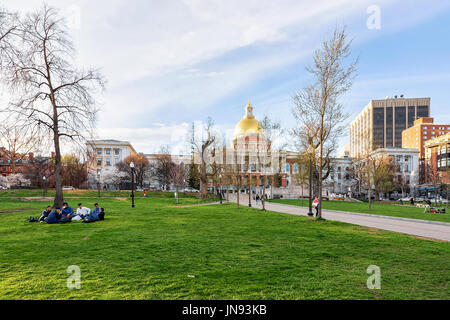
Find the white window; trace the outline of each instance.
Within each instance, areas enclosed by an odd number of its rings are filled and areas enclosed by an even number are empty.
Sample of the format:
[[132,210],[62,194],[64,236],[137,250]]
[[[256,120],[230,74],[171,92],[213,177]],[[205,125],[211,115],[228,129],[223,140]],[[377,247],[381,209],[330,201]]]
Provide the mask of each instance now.
[[106,166],[111,166],[111,158],[106,158]]
[[120,162],[120,158],[114,158],[114,163],[117,164]]
[[111,149],[105,149],[106,155],[111,155]]
[[98,166],[102,166],[102,158],[98,158],[97,160],[97,164]]
[[97,154],[100,155],[102,154],[102,149],[100,148],[98,149],[97,150]]
[[120,155],[120,149],[116,149],[115,148],[114,153],[116,156]]

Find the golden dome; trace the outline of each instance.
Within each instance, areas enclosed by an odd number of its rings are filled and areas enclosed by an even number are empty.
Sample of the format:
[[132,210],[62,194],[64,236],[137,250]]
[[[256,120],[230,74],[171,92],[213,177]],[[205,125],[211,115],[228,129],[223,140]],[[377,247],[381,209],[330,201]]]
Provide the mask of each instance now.
[[255,118],[252,112],[253,111],[253,107],[251,106],[250,101],[249,101],[246,107],[246,113],[243,119],[236,125],[234,133],[234,139],[244,136],[248,135],[253,134],[263,135],[264,133],[263,129],[260,123]]

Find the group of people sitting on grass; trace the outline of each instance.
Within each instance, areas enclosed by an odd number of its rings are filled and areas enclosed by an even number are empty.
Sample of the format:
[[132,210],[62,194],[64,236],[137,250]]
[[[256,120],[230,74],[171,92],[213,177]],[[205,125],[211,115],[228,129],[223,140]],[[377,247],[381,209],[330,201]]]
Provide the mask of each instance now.
[[105,215],[104,208],[100,207],[98,203],[95,203],[95,207],[92,211],[88,208],[82,206],[82,203],[79,203],[76,212],[65,202],[61,208],[56,207],[53,210],[51,206],[49,206],[43,211],[38,221],[42,223],[52,224],[63,223],[67,223],[73,221],[81,221],[87,223],[103,220]]

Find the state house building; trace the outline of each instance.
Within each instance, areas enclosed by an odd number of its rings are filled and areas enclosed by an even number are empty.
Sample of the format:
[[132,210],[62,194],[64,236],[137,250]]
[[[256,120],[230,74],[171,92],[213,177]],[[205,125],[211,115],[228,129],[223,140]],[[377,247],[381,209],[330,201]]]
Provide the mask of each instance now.
[[350,125],[350,157],[357,157],[366,152],[375,150],[379,148],[402,148],[402,132],[414,125],[414,121],[420,118],[426,118],[430,116],[430,98],[415,98],[409,99],[401,97],[399,98],[391,98],[380,100],[372,100],[363,110]]

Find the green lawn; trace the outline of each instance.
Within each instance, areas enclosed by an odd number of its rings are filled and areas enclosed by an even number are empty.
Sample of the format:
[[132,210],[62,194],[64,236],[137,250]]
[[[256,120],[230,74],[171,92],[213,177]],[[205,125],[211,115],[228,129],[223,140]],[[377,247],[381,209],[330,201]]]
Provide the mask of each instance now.
[[[24,222],[27,216],[37,216],[47,202],[27,201],[5,197],[0,199],[0,299],[450,299],[449,283],[450,243],[425,240],[406,235],[377,230],[331,221],[320,221],[304,217],[261,211],[244,207],[237,211],[234,204],[181,208],[176,206],[172,194],[158,196],[138,198],[134,209],[130,209],[130,200],[110,198],[98,201],[106,208],[106,220],[90,224],[74,223],[62,225],[47,225]],[[81,268],[81,290],[70,290],[66,288],[67,266],[76,265]],[[366,270],[371,264],[381,267],[381,290],[369,290],[366,286],[367,277]],[[98,199],[89,198],[69,199],[73,204],[80,201],[90,207]],[[193,196],[180,199],[185,204],[197,203]]]
[[[323,201],[323,208],[325,209],[342,211],[364,213],[407,218],[417,219],[446,222],[450,222],[450,209],[447,209],[447,214],[424,213],[424,209],[410,206],[408,205],[402,205],[373,203],[370,211],[368,208],[368,203],[349,202],[339,201]],[[308,207],[308,200],[292,199],[275,199],[268,201],[285,204]]]

